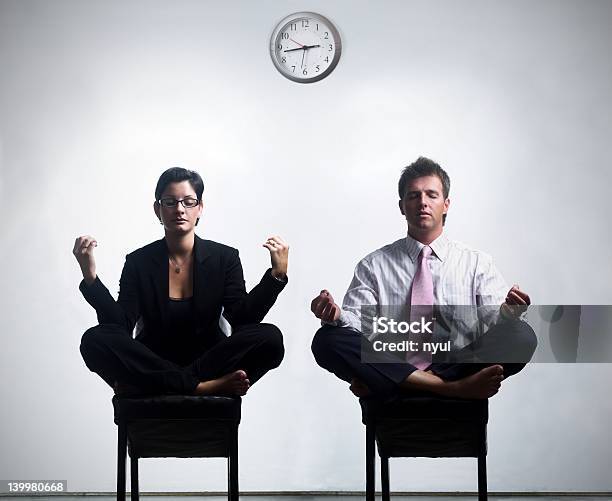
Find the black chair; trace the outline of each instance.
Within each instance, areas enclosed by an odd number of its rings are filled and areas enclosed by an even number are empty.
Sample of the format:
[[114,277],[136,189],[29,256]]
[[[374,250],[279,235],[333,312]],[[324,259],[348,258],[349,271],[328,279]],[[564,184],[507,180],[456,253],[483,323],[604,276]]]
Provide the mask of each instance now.
[[487,501],[486,456],[487,452],[486,431],[488,419],[488,399],[478,400],[456,399],[422,394],[401,396],[385,401],[377,399],[361,398],[362,420],[366,427],[366,501],[375,501],[375,441],[381,460],[381,473],[382,501],[390,501],[389,472],[389,457],[478,457],[478,501]]
[[138,477],[138,459],[148,457],[228,457],[228,501],[238,501],[238,428],[241,417],[241,397],[173,395],[147,396],[125,396],[115,395],[112,400],[114,411],[114,422],[118,425],[117,501],[125,501],[126,493],[126,455],[128,451],[131,459],[131,501],[138,501],[139,496]]

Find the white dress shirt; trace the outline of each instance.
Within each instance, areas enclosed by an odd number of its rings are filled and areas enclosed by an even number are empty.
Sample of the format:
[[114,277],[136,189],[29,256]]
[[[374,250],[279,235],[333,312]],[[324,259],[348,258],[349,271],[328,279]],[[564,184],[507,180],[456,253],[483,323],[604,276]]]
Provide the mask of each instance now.
[[[463,305],[467,307],[453,309],[452,328],[465,332],[473,330],[479,319],[489,325],[499,320],[499,307],[504,301],[509,288],[489,255],[447,238],[443,233],[430,244],[433,252],[428,259],[433,281],[435,306]],[[367,255],[356,266],[354,276],[344,297],[341,314],[335,325],[362,331],[362,306],[375,305],[377,314],[381,314],[381,306],[409,306],[411,285],[418,266],[418,257],[424,245],[408,235]],[[369,314],[363,321],[370,322]],[[459,345],[467,344],[459,341]]]

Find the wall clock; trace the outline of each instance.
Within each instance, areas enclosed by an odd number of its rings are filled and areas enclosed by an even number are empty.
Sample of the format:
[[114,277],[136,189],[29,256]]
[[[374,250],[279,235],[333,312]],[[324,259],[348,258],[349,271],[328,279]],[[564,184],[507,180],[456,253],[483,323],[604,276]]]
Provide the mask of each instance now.
[[281,74],[290,80],[301,83],[310,83],[318,81],[329,75],[337,65],[341,54],[342,45],[339,33],[335,26],[326,17],[310,12],[300,12],[289,15],[279,22],[272,34],[270,41],[270,52],[273,63]]

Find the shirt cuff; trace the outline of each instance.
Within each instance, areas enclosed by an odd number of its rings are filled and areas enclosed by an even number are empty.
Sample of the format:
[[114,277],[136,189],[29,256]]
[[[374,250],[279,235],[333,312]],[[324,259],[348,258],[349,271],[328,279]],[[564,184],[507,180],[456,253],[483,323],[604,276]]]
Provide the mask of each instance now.
[[346,312],[345,311],[341,309],[341,312],[339,317],[337,321],[331,322],[329,324],[334,326],[341,327],[350,327],[351,323],[349,318]]

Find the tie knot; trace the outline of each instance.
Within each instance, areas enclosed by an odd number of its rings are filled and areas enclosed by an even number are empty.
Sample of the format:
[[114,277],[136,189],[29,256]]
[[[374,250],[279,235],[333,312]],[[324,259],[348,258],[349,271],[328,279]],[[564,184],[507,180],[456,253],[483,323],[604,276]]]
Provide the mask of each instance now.
[[421,259],[426,259],[432,254],[432,250],[430,246],[427,245],[422,248],[420,255]]

